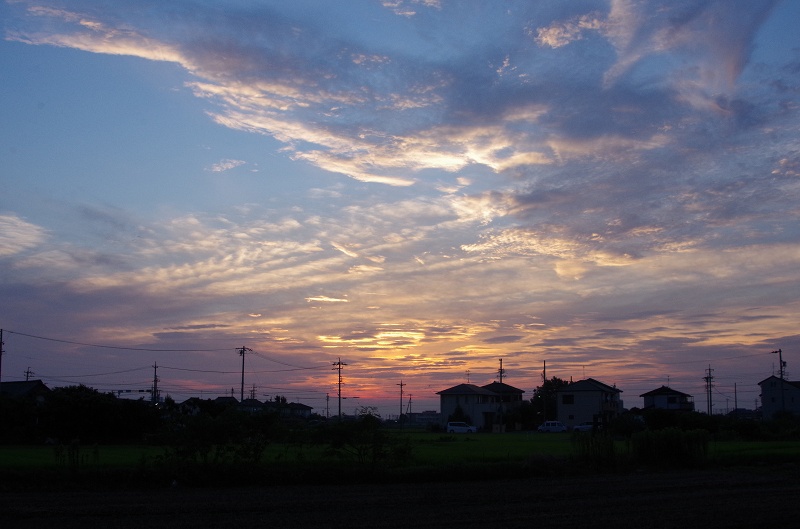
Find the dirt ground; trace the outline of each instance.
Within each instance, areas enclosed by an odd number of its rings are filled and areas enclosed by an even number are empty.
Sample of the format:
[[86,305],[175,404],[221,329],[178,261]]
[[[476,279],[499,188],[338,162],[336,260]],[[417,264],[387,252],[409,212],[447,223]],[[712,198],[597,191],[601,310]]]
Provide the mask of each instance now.
[[150,491],[56,492],[7,492],[0,494],[0,527],[5,529],[38,527],[139,529],[178,528],[394,528],[459,528],[488,524],[504,529],[604,526],[619,529],[631,528],[754,527],[766,525],[791,528],[800,517],[800,476],[797,471],[784,469],[776,474],[766,469],[650,473],[560,478],[402,484],[324,486],[279,486],[259,488],[237,488],[199,489],[183,486]]

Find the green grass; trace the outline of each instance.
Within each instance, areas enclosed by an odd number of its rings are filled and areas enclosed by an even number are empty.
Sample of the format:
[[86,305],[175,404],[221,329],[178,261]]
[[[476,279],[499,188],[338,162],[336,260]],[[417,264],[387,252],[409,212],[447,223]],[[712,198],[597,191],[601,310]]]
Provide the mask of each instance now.
[[[455,434],[420,432],[398,432],[393,434],[407,440],[411,446],[411,463],[416,466],[449,468],[460,465],[520,462],[545,458],[568,458],[575,454],[575,447],[570,434],[510,433],[502,434]],[[709,458],[716,461],[749,463],[757,461],[793,460],[800,461],[800,442],[796,441],[712,441],[709,447]],[[166,453],[164,447],[138,445],[80,446],[79,465],[86,468],[127,469],[156,462]],[[0,469],[17,471],[53,469],[70,466],[70,461],[67,446],[59,462],[52,446],[0,446]],[[328,460],[325,446],[271,443],[260,460],[265,464],[278,462],[283,464],[324,462]],[[617,453],[624,453],[626,446],[624,442],[617,442]]]
[[800,460],[800,442],[794,441],[760,441],[756,442],[736,441],[722,441],[710,443],[710,455],[715,458],[724,459],[754,460],[761,458],[774,458],[778,457],[793,458]]
[[514,461],[523,461],[536,456],[568,456],[571,452],[570,436],[566,434],[511,433],[505,434],[451,434],[419,433],[408,435],[412,445],[414,462],[424,465],[443,465],[467,463],[484,463]]
[[[111,446],[81,446],[78,455],[81,466],[120,468],[131,468],[141,463],[143,458],[151,459],[164,453],[161,447],[145,446],[111,445]],[[69,465],[69,455],[65,446],[61,460],[57,459],[56,452],[53,446],[0,446],[0,469],[43,469]]]

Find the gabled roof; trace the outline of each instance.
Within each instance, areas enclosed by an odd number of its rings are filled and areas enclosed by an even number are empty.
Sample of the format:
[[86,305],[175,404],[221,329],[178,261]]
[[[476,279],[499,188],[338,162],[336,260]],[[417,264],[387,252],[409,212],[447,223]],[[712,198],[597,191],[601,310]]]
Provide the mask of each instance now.
[[495,381],[487,385],[481,387],[497,394],[523,394],[525,391],[507,384]]
[[674,396],[691,397],[691,395],[675,390],[666,386],[662,385],[661,387],[651,391],[645,393],[640,395],[640,397],[659,396]]
[[[779,381],[781,380],[778,376],[772,375],[771,376],[759,382],[758,381],[758,385],[761,385],[772,379]],[[797,388],[800,389],[800,381],[793,381],[785,380],[784,378],[784,382]]]
[[570,392],[579,391],[598,391],[612,393],[620,393],[623,391],[613,386],[608,385],[591,378],[577,381],[557,390],[557,392],[570,391]]
[[22,398],[33,397],[50,392],[51,391],[42,381],[37,379],[38,380],[22,381],[3,382],[0,385],[0,392],[12,398]]
[[465,383],[437,392],[440,395],[496,395],[496,393],[473,384],[467,384]]

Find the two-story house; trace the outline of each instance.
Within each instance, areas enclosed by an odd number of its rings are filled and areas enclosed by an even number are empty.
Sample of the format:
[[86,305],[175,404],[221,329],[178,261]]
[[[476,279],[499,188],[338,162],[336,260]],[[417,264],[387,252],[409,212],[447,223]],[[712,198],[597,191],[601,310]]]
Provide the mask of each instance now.
[[768,420],[773,418],[781,412],[789,412],[795,415],[800,415],[800,381],[789,381],[773,375],[758,383],[761,389],[761,404],[762,418]]
[[602,424],[606,424],[622,412],[622,401],[620,397],[621,390],[598,381],[592,378],[571,383],[556,392],[557,402],[557,419],[569,428],[584,422],[594,422]]
[[673,389],[667,386],[662,385],[661,387],[640,395],[644,400],[643,410],[660,409],[682,411],[695,411],[693,396]]
[[484,386],[479,386],[472,384],[462,384],[437,392],[440,397],[440,409],[442,421],[447,422],[451,416],[455,415],[458,408],[464,416],[469,418],[473,425],[480,429],[490,429],[502,420],[502,415],[521,406],[524,391],[504,383],[494,382]]

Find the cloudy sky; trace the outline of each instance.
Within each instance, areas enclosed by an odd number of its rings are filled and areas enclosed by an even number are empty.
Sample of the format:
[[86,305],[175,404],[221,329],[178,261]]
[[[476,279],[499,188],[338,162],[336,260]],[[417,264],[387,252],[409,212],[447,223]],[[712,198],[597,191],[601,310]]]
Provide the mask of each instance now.
[[462,382],[490,384],[503,361],[504,381],[530,393],[546,375],[576,380],[590,376],[622,389],[625,406],[641,405],[640,394],[664,384],[694,395],[698,410],[707,411],[704,376],[714,370],[713,411],[756,406],[759,381],[776,372],[781,347],[789,377],[800,378],[800,118],[800,3],[789,1],[556,1],[380,0],[318,1],[3,0],[0,9],[0,326],[5,330],[2,381],[23,380],[27,369],[52,386],[82,383],[107,391],[148,389],[157,367],[160,388],[176,400],[241,393],[242,358],[236,348],[245,347],[245,392],[306,403],[324,414],[327,393],[333,413],[338,387],[333,363],[341,360],[346,411],[376,405],[386,417],[406,410],[438,409],[437,391]]

